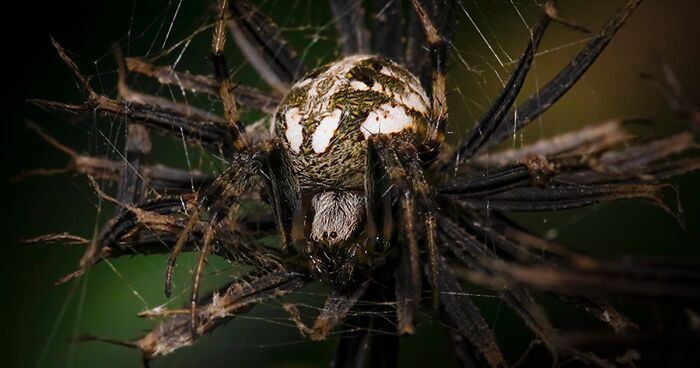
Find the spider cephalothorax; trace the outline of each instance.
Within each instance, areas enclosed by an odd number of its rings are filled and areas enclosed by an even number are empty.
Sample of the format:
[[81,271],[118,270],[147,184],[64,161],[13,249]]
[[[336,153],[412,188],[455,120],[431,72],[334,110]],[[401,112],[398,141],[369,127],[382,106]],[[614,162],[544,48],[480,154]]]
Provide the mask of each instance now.
[[277,109],[272,127],[272,135],[284,140],[289,151],[294,172],[302,189],[301,204],[307,224],[308,240],[301,251],[309,256],[312,270],[325,279],[341,280],[333,284],[344,284],[352,279],[355,264],[366,266],[372,263],[372,252],[366,249],[365,213],[368,209],[365,203],[365,179],[368,139],[376,135],[383,135],[391,139],[401,139],[416,145],[422,143],[428,129],[429,101],[417,78],[403,67],[383,57],[364,55],[353,55],[314,70],[293,85]]
[[[181,73],[132,58],[120,70],[120,101],[95,92],[57,42],[58,52],[84,88],[88,99],[82,106],[37,100],[43,106],[73,113],[92,112],[128,121],[124,164],[78,154],[40,132],[48,141],[73,157],[69,170],[120,182],[116,199],[96,188],[101,196],[119,205],[118,212],[88,246],[77,271],[63,281],[79,276],[102,259],[135,251],[169,253],[165,292],[170,297],[173,271],[180,252],[199,249],[188,309],[153,309],[143,315],[166,318],[160,326],[138,340],[119,343],[141,349],[146,359],[167,355],[254,305],[300,289],[309,282],[321,280],[333,289],[313,326],[307,328],[293,305],[284,305],[303,334],[321,341],[337,326],[342,329],[334,367],[396,366],[399,335],[414,333],[420,310],[429,303],[452,335],[457,359],[465,366],[503,367],[507,365],[493,332],[468,294],[463,291],[459,278],[489,288],[513,310],[556,359],[562,354],[590,364],[607,366],[609,361],[574,345],[560,335],[533,296],[532,289],[544,289],[610,325],[618,334],[633,331],[635,326],[601,297],[608,294],[698,299],[698,273],[596,260],[532,233],[508,220],[505,211],[556,211],[618,199],[640,198],[670,211],[661,199],[659,181],[700,168],[694,137],[687,133],[650,142],[632,142],[619,120],[544,140],[534,145],[491,154],[485,151],[543,113],[580,78],[641,1],[630,0],[553,80],[517,107],[513,107],[546,29],[553,22],[565,23],[549,0],[514,71],[492,106],[453,150],[441,150],[447,119],[446,64],[454,23],[454,0],[412,0],[406,35],[400,22],[402,1],[375,1],[376,45],[372,50],[361,1],[330,0],[345,57],[304,75],[304,67],[275,24],[247,0],[220,1],[212,53],[215,78]],[[143,159],[150,151],[147,127],[208,149],[225,158],[227,168],[215,178],[199,172],[146,164]],[[220,97],[224,110],[223,118],[187,105],[128,90],[125,81],[125,68],[186,90]],[[245,56],[277,94],[268,94],[232,83],[223,51],[227,24]],[[253,272],[206,298],[199,299],[199,287],[208,254],[213,252],[233,263],[252,266]],[[271,134],[258,137],[240,121],[239,106],[272,114]],[[673,79],[660,84],[685,116],[698,116]],[[242,201],[264,201],[267,212],[257,217],[240,210]],[[80,238],[63,234],[40,238],[36,241],[75,240]],[[282,246],[268,246],[262,239],[277,236]],[[147,190],[158,195],[143,199]]]

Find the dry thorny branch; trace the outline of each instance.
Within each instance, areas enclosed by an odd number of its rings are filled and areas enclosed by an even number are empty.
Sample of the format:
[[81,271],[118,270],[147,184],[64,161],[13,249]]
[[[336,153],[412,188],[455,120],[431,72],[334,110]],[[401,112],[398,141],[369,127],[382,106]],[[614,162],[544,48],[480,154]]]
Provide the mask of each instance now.
[[[334,328],[340,328],[340,342],[334,366],[394,365],[398,334],[414,334],[420,310],[431,302],[439,318],[452,334],[457,358],[463,366],[508,366],[495,335],[461,284],[466,281],[495,291],[557,360],[566,356],[597,366],[612,366],[615,360],[596,354],[597,344],[616,344],[629,349],[653,339],[678,338],[636,331],[638,327],[607,301],[610,296],[698,302],[699,269],[601,260],[543,238],[515,224],[504,213],[508,211],[555,211],[620,200],[640,200],[654,205],[683,223],[681,204],[669,205],[668,194],[679,191],[667,180],[700,169],[697,140],[700,127],[697,107],[687,98],[669,66],[662,64],[663,78],[645,77],[654,81],[690,131],[668,137],[639,139],[625,129],[636,120],[615,119],[516,148],[494,152],[487,151],[551,107],[583,75],[641,1],[630,0],[562,71],[513,112],[514,105],[544,32],[554,22],[581,31],[585,29],[559,15],[552,1],[547,3],[529,44],[500,96],[466,139],[453,149],[441,144],[447,118],[445,75],[453,29],[452,0],[413,1],[405,48],[390,14],[401,14],[400,2],[375,0],[375,45],[363,23],[365,9],[360,1],[330,1],[344,55],[373,52],[405,64],[429,89],[432,107],[431,124],[425,144],[418,147],[404,140],[375,136],[367,140],[366,200],[369,244],[380,248],[390,242],[372,266],[362,270],[360,281],[334,289],[311,328],[303,322],[295,305],[283,304],[302,334],[314,340],[325,340]],[[119,98],[113,98],[96,92],[61,46],[54,40],[57,51],[88,96],[81,104],[34,100],[37,106],[73,115],[96,114],[127,123],[123,162],[81,154],[57,141],[32,122],[28,126],[71,160],[64,169],[38,169],[21,175],[79,174],[87,176],[100,197],[117,205],[118,211],[92,240],[65,233],[38,237],[29,243],[64,243],[87,248],[78,270],[59,281],[64,283],[81,275],[102,260],[129,254],[170,254],[169,276],[179,253],[201,249],[190,305],[182,309],[157,309],[143,312],[141,316],[163,320],[154,330],[133,341],[104,340],[140,349],[147,359],[169,354],[255,305],[285,295],[319,279],[338,286],[344,273],[320,275],[309,268],[299,245],[304,235],[295,205],[299,190],[279,142],[241,124],[239,108],[273,114],[292,84],[303,76],[305,67],[274,22],[248,1],[220,2],[212,53],[215,76],[195,75],[139,58],[120,59]],[[150,134],[157,132],[187,141],[226,159],[227,169],[219,176],[149,162]],[[546,292],[608,324],[614,332],[605,335],[561,334],[551,323],[533,293]],[[221,99],[224,116],[128,89],[126,72],[143,75],[185,90]],[[209,251],[235,264],[253,267],[249,275],[203,298],[198,297],[199,278]],[[222,51],[227,31],[273,92],[232,84]],[[114,198],[103,192],[93,177],[118,183]],[[241,211],[242,204],[255,201],[269,204],[259,211]],[[282,249],[264,244],[263,238],[281,235]],[[698,339],[697,332],[689,332],[681,338]]]

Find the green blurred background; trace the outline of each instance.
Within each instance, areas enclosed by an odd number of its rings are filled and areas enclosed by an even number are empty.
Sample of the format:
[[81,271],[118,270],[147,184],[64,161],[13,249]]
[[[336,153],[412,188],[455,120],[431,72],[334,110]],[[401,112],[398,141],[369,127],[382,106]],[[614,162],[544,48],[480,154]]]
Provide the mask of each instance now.
[[[5,236],[2,265],[3,365],[22,367],[119,367],[140,365],[138,352],[98,343],[71,344],[70,338],[84,333],[121,338],[138,337],[151,323],[134,317],[140,310],[167,302],[161,291],[165,260],[160,256],[125,258],[99,265],[86,277],[66,285],[51,287],[52,282],[75,268],[82,250],[60,246],[23,246],[18,239],[65,231],[89,237],[96,231],[95,226],[113,212],[100,204],[82,178],[61,176],[10,182],[10,177],[33,167],[62,168],[68,160],[24,127],[28,118],[77,151],[116,157],[108,143],[119,144],[124,122],[88,118],[77,123],[27,104],[26,98],[44,98],[77,103],[84,96],[48,42],[52,34],[71,54],[97,90],[115,96],[115,66],[110,49],[117,42],[128,55],[143,56],[173,45],[212,20],[210,1],[28,1],[8,3],[2,17],[4,80],[2,151],[5,167],[2,180],[9,198],[3,200],[2,225]],[[671,134],[683,128],[653,85],[639,79],[639,72],[659,73],[654,53],[673,66],[692,100],[700,102],[700,74],[697,70],[700,3],[693,0],[646,0],[596,63],[569,94],[517,139],[517,144],[615,117],[643,116],[653,119],[657,125],[634,128],[637,134]],[[603,257],[638,256],[672,256],[698,260],[700,208],[699,174],[676,179],[688,226],[684,232],[674,220],[648,205],[628,202],[554,214],[518,215],[517,220],[572,246]],[[539,16],[534,0],[504,1],[461,1],[494,49],[493,53],[460,9],[456,46],[460,57],[450,61],[450,141],[463,137],[501,87],[498,76],[505,79],[530,36],[514,8],[514,2],[531,26]],[[307,367],[327,365],[337,340],[313,344],[302,339],[280,312],[277,304],[272,302],[202,338],[194,348],[185,349],[153,363],[154,367],[229,366]],[[262,7],[283,26],[309,67],[336,58],[338,50],[327,4],[319,0],[263,1]],[[580,48],[586,36],[555,25],[550,30],[541,48],[548,51],[538,57],[524,96],[553,76]],[[437,361],[449,366],[449,343],[436,324],[425,321],[416,336],[402,339],[401,366],[423,366]],[[503,344],[506,355],[514,361],[527,345],[528,334],[517,319],[493,297],[476,297]],[[588,1],[561,0],[561,15],[596,31],[623,1],[594,0]],[[621,308],[648,329],[667,328],[684,320],[657,314],[657,307],[621,300]],[[209,74],[209,34],[207,30],[187,47],[177,68]],[[564,327],[601,327],[578,313],[542,297],[556,325]],[[183,167],[185,160],[180,143],[155,137],[154,158]],[[264,87],[232,46],[228,46],[229,63],[234,67],[233,78],[240,83]],[[186,256],[180,263],[178,278],[181,291],[185,290],[193,260]],[[133,86],[180,97],[178,90],[160,89],[141,78]],[[209,286],[225,281],[234,270],[223,267]],[[201,98],[193,101],[205,108],[216,109],[216,102]],[[683,366],[684,358],[668,355],[668,365]],[[683,313],[678,306],[670,305],[664,311]],[[161,61],[174,62],[179,51]],[[302,298],[314,299],[310,290]]]

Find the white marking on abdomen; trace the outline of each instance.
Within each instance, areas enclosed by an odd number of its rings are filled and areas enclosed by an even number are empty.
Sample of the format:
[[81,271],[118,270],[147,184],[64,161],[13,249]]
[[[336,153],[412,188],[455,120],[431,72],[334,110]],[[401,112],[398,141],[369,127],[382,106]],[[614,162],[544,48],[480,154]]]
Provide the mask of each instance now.
[[428,110],[426,103],[420,95],[414,92],[410,92],[406,94],[398,96],[399,102],[408,107],[424,114],[427,114]]
[[285,120],[287,128],[285,134],[291,148],[295,153],[299,153],[303,140],[303,134],[301,122],[302,116],[299,112],[299,108],[289,108],[285,113]]
[[383,104],[376,110],[369,113],[366,119],[361,126],[361,130],[366,139],[373,134],[387,134],[400,132],[408,128],[413,128],[414,124],[414,119],[410,116],[406,114],[406,109],[402,106],[393,106],[390,104]]
[[341,119],[342,111],[338,109],[335,109],[327,116],[322,119],[312,135],[312,148],[317,153],[325,152],[335,134]]

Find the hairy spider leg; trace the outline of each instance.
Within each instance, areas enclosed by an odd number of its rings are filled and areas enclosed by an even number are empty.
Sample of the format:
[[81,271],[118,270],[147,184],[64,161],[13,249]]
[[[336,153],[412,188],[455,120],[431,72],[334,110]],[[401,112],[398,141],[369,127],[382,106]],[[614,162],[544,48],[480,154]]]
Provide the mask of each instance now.
[[[375,155],[390,183],[389,191],[383,195],[391,195],[393,191],[398,198],[400,211],[398,215],[401,232],[397,234],[401,244],[406,246],[400,250],[399,270],[396,276],[397,315],[399,323],[399,332],[411,334],[415,331],[414,323],[419,311],[421,299],[421,282],[420,259],[418,240],[418,231],[416,222],[415,193],[411,184],[407,179],[407,175],[395,151],[391,148],[388,137],[381,135],[373,135],[368,141],[368,155]],[[395,233],[400,228],[395,228]]]
[[422,149],[428,157],[436,155],[444,138],[444,133],[448,116],[446,97],[446,74],[447,52],[447,44],[440,34],[438,29],[432,20],[425,6],[421,0],[412,0],[412,4],[425,33],[427,40],[431,58],[432,80],[430,89],[432,98],[430,124]]
[[[225,218],[233,203],[247,188],[248,179],[257,173],[258,166],[249,164],[253,157],[238,157],[248,162],[234,162],[207,190],[207,195],[200,199],[201,205],[196,210],[172,251],[166,272],[165,285],[166,295],[170,293],[172,286],[172,275],[177,257],[195,222],[210,203],[215,206],[203,239],[202,247],[193,278],[190,306],[192,333],[196,335],[196,313],[199,288],[206,258],[211,250],[211,244],[214,234],[214,227]],[[231,132],[244,132],[239,116],[235,100],[232,93],[233,87],[228,74],[228,67],[223,53],[225,42],[225,23],[227,18],[228,0],[219,0],[219,17],[213,33],[211,58],[215,75],[219,84],[219,93],[223,104],[225,118]],[[244,134],[232,135],[234,148],[239,152],[247,149],[249,144]],[[231,184],[238,184],[232,188]]]
[[420,303],[421,276],[418,243],[416,216],[420,215],[423,221],[422,228],[426,233],[424,239],[427,252],[429,273],[428,277],[433,295],[433,304],[437,308],[439,300],[437,285],[437,260],[438,250],[436,229],[437,225],[434,206],[429,188],[422,169],[418,151],[411,143],[400,139],[388,140],[384,137],[373,137],[369,142],[369,148],[368,157],[377,157],[377,162],[383,169],[400,198],[402,212],[400,217],[402,226],[407,232],[403,240],[407,245],[407,249],[402,249],[399,264],[399,269],[396,279],[397,315],[400,333],[413,333],[415,320]]
[[271,146],[262,166],[263,173],[268,181],[270,199],[273,209],[276,223],[282,239],[283,250],[288,253],[293,254],[303,249],[306,241],[304,235],[304,222],[301,204],[301,198],[298,181],[294,173],[291,158],[283,141],[276,139],[271,141]]
[[[206,189],[205,194],[198,198],[197,209],[190,219],[190,224],[206,210],[211,214],[204,236],[196,269],[193,276],[192,290],[190,302],[190,308],[192,320],[192,326],[196,325],[196,314],[199,286],[201,282],[201,276],[204,269],[206,258],[211,250],[211,244],[216,226],[226,219],[231,210],[235,208],[235,203],[239,198],[250,186],[253,177],[258,174],[260,167],[259,157],[254,154],[241,153],[222,175],[218,177],[212,185]],[[178,243],[183,242],[189,235],[192,227],[189,223],[181,234]],[[172,270],[169,266],[170,280],[172,279]]]
[[[234,201],[247,189],[251,177],[258,173],[259,166],[252,156],[241,156],[242,161],[236,162],[220,176],[208,190],[208,196],[202,199],[202,205],[195,215],[200,215],[202,208],[207,208],[209,204],[213,204],[214,208],[207,228],[204,237],[193,279],[190,302],[191,331],[194,337],[197,333],[197,305],[201,280],[206,258],[210,252],[215,226],[224,219],[231,209]],[[232,132],[244,131],[240,121],[235,99],[232,93],[234,87],[229,77],[228,68],[224,52],[226,30],[225,25],[228,17],[229,5],[229,0],[219,0],[219,18],[215,27],[212,42],[212,53],[211,57],[215,76],[219,84],[219,92],[223,105],[225,118]],[[249,148],[245,135],[234,135],[234,148],[240,152]],[[165,280],[172,280],[172,268],[168,267],[169,273]],[[188,236],[184,232],[183,237]]]
[[406,169],[416,195],[420,209],[419,213],[424,217],[425,239],[425,246],[427,251],[429,271],[428,279],[430,283],[433,299],[433,306],[438,310],[439,300],[439,291],[437,287],[437,257],[439,253],[437,241],[437,226],[436,213],[440,211],[436,206],[434,201],[420,161],[419,153],[413,145],[403,140],[398,140],[393,142],[401,162]]
[[[436,156],[445,137],[445,128],[447,124],[447,108],[446,79],[448,52],[448,43],[452,33],[453,25],[451,11],[454,4],[453,0],[438,1],[434,0],[430,3],[432,9],[426,8],[425,2],[420,0],[411,0],[415,13],[423,29],[430,55],[431,74],[430,93],[432,99],[430,123],[426,137],[421,148],[422,153],[425,159],[431,159]],[[441,19],[446,21],[447,25],[441,28],[435,24],[434,19]],[[447,36],[440,33],[446,32]]]
[[224,49],[226,38],[226,33],[225,24],[227,20],[227,8],[228,0],[219,0],[219,19],[215,27],[212,43],[212,50],[211,59],[213,66],[215,76],[219,85],[219,95],[223,105],[224,115],[225,119],[231,130],[234,140],[234,148],[239,151],[247,150],[249,143],[244,134],[233,135],[233,133],[246,131],[240,121],[240,117],[234,95],[233,96],[234,85],[230,79],[227,62],[224,53]]

